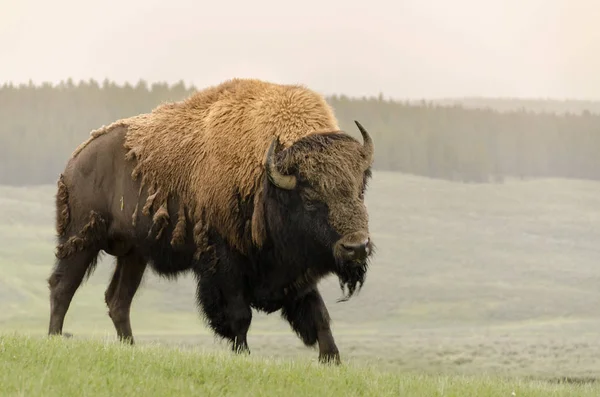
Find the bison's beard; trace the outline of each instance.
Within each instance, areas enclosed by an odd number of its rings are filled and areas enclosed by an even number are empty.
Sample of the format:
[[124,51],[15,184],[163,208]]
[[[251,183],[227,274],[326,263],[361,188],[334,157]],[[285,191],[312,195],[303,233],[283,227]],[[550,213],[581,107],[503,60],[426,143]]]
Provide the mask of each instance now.
[[336,301],[339,302],[347,302],[355,293],[360,291],[365,281],[368,266],[368,262],[360,263],[351,263],[346,262],[342,263],[339,263],[337,272],[342,293],[346,295]]

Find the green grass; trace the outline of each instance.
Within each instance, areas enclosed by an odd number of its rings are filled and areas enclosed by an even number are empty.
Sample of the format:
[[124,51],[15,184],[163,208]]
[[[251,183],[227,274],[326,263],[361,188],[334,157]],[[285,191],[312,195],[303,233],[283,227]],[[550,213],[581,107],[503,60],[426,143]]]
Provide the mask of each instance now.
[[137,396],[187,396],[210,395],[245,396],[405,396],[469,396],[486,397],[527,396],[597,396],[600,392],[600,386],[587,384],[581,385],[555,384],[516,378],[510,379],[492,375],[474,377],[460,376],[404,374],[375,370],[356,364],[347,364],[340,367],[326,367],[310,360],[268,360],[195,350],[171,349],[154,345],[132,348],[119,345],[113,342],[93,341],[74,341],[57,338],[50,339],[2,336],[0,340],[0,395],[5,396]]
[[[468,185],[376,171],[367,196],[373,236],[379,250],[361,294],[345,303],[334,303],[341,293],[334,277],[320,284],[333,321],[333,332],[344,360],[379,370],[416,374],[460,376],[498,375],[545,378],[572,377],[598,377],[600,365],[600,182],[568,180],[507,181],[500,185]],[[47,279],[54,261],[53,200],[55,186],[0,188],[0,334],[16,332],[22,335],[43,336],[47,331],[49,311]],[[175,348],[198,348],[217,354],[229,349],[214,338],[196,311],[194,281],[189,275],[174,282],[163,280],[148,272],[132,306],[132,327],[140,348],[157,344]],[[115,340],[116,336],[104,303],[104,293],[114,266],[111,257],[103,257],[95,274],[77,291],[65,322],[65,331],[75,334],[71,344],[81,339]],[[268,316],[255,313],[248,338],[254,359],[315,360],[317,351],[305,348],[277,313]]]

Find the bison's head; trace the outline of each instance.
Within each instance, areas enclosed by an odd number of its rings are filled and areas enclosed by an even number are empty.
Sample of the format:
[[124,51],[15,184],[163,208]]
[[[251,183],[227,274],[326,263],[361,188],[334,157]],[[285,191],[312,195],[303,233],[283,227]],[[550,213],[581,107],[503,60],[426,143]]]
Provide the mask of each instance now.
[[368,215],[364,202],[364,195],[371,173],[370,169],[374,152],[372,140],[366,130],[356,121],[363,138],[363,144],[344,133],[320,133],[307,136],[282,151],[276,151],[277,140],[273,140],[266,157],[266,172],[268,181],[266,185],[267,215],[270,232],[273,239],[280,241],[282,247],[287,246],[294,255],[304,256],[313,265],[324,266],[338,275],[342,290],[349,289],[345,301],[352,296],[357,288],[362,287],[366,273],[368,260],[373,251],[374,245],[369,236]]

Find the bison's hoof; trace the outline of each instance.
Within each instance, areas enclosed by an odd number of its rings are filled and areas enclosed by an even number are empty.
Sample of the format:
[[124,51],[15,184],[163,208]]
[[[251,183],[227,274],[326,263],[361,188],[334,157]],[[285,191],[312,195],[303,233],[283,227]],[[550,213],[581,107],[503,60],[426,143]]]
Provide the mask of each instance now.
[[319,356],[319,361],[321,364],[332,365],[340,365],[341,363],[339,352],[331,352],[329,353],[320,353]]

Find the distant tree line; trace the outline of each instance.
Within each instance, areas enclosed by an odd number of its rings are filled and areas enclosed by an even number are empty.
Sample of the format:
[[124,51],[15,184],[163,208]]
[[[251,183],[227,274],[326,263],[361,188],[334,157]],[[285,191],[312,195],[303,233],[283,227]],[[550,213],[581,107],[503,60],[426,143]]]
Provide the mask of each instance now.
[[[349,98],[345,96],[334,96],[327,98],[335,110],[343,129],[359,138],[353,120],[358,120],[372,133],[376,146],[375,168],[429,177],[466,182],[499,182],[505,177],[533,178],[542,177],[556,177],[600,180],[600,115],[590,111],[553,113],[524,110],[500,110],[436,104],[424,101],[419,103],[386,100],[381,96],[370,98]],[[58,85],[42,84],[3,85],[0,89],[0,184],[23,185],[54,183],[74,148],[87,137],[90,131],[117,119],[149,111],[162,102],[183,99],[195,91],[196,87],[187,87],[183,82],[173,85],[157,83],[149,85],[143,80],[134,85],[118,85],[107,80],[101,83],[92,80],[75,83],[69,80]],[[538,110],[545,105],[536,104]]]
[[436,99],[431,103],[448,106],[459,104],[466,108],[490,108],[501,112],[512,111],[517,111],[521,109],[526,109],[533,112],[554,113],[562,114],[567,113],[579,114],[584,113],[593,113],[600,114],[600,101],[582,100],[575,100],[571,99],[567,100],[547,99],[543,100],[537,99],[496,98],[488,98],[466,97],[462,98]]

